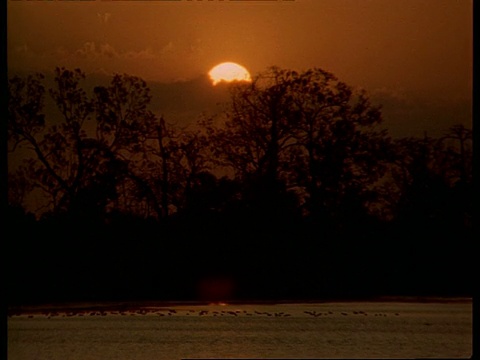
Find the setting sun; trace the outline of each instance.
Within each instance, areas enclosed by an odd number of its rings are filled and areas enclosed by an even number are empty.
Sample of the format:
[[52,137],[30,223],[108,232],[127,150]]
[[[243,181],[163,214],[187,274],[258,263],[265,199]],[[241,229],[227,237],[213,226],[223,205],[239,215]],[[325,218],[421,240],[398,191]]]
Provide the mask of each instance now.
[[250,82],[251,78],[250,74],[246,68],[238,64],[231,62],[224,62],[212,68],[209,73],[210,78],[212,81],[213,85],[215,85],[222,81],[226,82],[239,81],[245,81]]

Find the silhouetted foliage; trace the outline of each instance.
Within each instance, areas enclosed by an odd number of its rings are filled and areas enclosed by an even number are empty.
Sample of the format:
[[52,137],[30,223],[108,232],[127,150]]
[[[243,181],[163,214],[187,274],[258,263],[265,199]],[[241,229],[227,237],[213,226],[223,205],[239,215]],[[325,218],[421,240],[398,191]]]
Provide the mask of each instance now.
[[[193,299],[206,296],[198,292],[198,284],[232,281],[235,298],[292,299],[388,295],[471,294],[471,275],[473,191],[471,130],[456,124],[437,140],[431,137],[390,139],[387,132],[379,129],[382,119],[380,107],[373,105],[364,91],[357,92],[325,70],[315,69],[299,72],[273,67],[257,75],[251,83],[231,84],[231,102],[221,124],[208,118],[184,128],[170,123],[148,110],[152,97],[145,80],[129,75],[115,75],[107,86],[96,86],[90,94],[81,86],[86,74],[79,70],[55,69],[54,86],[46,92],[41,74],[9,79],[8,142],[10,153],[25,152],[17,169],[9,175],[9,211],[6,224],[16,237],[8,237],[10,302],[41,301],[127,299]],[[31,193],[47,200],[45,208],[33,209],[26,206]],[[43,113],[46,95],[54,101],[58,116]]]
[[299,73],[274,67],[254,78],[251,84],[234,87],[232,95],[232,106],[224,128],[211,129],[212,142],[217,160],[221,165],[231,167],[235,174],[235,178],[251,188],[253,198],[263,197],[271,206],[270,212],[283,206],[297,207],[310,216],[319,217],[326,223],[348,216],[352,219],[364,212],[369,203],[376,199],[372,187],[383,175],[390,148],[386,131],[374,130],[381,121],[380,109],[371,105],[364,91],[356,94],[345,84],[339,81],[331,74],[320,69],[314,69]]
[[[84,90],[80,88],[79,82],[84,78],[84,74],[79,70],[71,71],[64,69],[57,68],[55,72],[55,80],[56,88],[49,91],[62,117],[61,123],[47,126],[42,113],[44,88],[34,78],[28,77],[25,83],[19,78],[12,79],[9,84],[10,90],[9,105],[9,124],[12,132],[10,138],[18,144],[24,141],[35,153],[37,159],[29,159],[21,170],[29,173],[30,179],[34,181],[32,186],[42,189],[50,198],[50,210],[55,212],[80,211],[80,207],[88,202],[91,209],[100,206],[107,200],[93,196],[109,197],[108,192],[94,190],[91,195],[85,196],[85,191],[107,185],[106,178],[100,167],[108,167],[102,158],[98,156],[98,144],[87,137],[83,126],[93,111],[93,107]],[[26,105],[22,104],[21,97],[17,91],[22,88],[28,88],[29,104],[36,103],[30,112],[24,110]]]

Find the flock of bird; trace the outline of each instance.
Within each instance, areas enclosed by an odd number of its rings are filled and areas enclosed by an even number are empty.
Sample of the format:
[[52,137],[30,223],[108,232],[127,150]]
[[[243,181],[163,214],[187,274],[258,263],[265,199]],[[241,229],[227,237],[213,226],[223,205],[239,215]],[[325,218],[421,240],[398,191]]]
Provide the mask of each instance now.
[[[324,312],[325,313],[313,311],[304,311],[305,314],[315,317],[332,315],[334,314],[332,311]],[[363,311],[353,311],[352,314],[355,315],[361,315],[368,316],[368,313],[367,313]],[[375,313],[374,316],[381,316],[385,317],[388,315],[385,313]],[[339,313],[343,316],[347,316],[350,314],[346,312],[344,312]],[[399,313],[394,313],[395,316],[399,316]]]
[[[219,311],[205,310],[186,310],[164,309],[139,309],[135,310],[129,310],[107,311],[103,310],[87,311],[68,311],[64,312],[48,311],[43,312],[42,315],[48,318],[57,317],[88,316],[100,316],[115,315],[130,316],[151,314],[166,317],[178,315],[191,316],[211,316],[215,317],[230,316],[255,316],[278,317],[289,317],[293,316],[292,314],[283,312],[277,312],[237,310],[223,310]],[[323,316],[330,316],[337,315],[331,311],[322,312],[312,311],[303,311],[304,314],[315,318]],[[341,316],[356,315],[368,316],[368,313],[361,311],[354,311],[350,312],[338,312]],[[374,313],[373,316],[379,316],[386,317],[388,313]],[[401,314],[395,312],[393,315],[398,316]],[[27,316],[31,318],[35,316],[31,314]],[[11,314],[14,315],[21,315],[19,314]]]

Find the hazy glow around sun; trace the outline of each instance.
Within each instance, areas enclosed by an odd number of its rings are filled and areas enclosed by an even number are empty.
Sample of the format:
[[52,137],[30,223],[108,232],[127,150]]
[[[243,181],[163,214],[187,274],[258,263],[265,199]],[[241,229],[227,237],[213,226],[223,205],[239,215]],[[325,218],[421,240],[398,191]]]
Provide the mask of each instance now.
[[224,62],[212,68],[209,73],[210,78],[212,81],[213,85],[215,85],[222,81],[226,82],[239,81],[243,81],[250,82],[251,78],[250,74],[246,68],[238,64],[231,62]]

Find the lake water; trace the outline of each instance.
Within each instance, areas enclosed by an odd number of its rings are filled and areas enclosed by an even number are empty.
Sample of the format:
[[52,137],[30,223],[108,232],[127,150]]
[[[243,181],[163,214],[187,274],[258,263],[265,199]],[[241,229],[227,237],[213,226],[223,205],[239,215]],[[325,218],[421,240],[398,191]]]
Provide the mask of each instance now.
[[295,358],[467,358],[472,356],[472,302],[435,303],[386,302],[347,302],[341,303],[258,305],[180,305],[168,307],[147,307],[121,312],[76,312],[24,314],[8,317],[8,360],[67,360],[71,359],[170,360],[193,358],[249,358],[254,359]]

